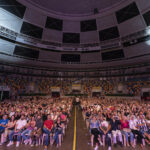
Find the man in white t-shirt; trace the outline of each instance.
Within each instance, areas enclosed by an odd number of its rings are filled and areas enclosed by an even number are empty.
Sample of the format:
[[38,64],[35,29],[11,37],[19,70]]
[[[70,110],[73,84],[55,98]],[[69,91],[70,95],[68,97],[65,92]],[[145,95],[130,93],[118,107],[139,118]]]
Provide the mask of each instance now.
[[19,146],[21,138],[21,134],[25,127],[27,123],[27,119],[26,121],[23,114],[21,117],[16,123],[14,131],[12,131],[9,135],[9,141],[10,141],[7,146],[8,147],[14,144],[13,141],[13,136],[16,135],[17,135],[17,140],[16,147],[20,147]]
[[15,113],[14,108],[12,106],[11,111],[9,115],[10,119]]

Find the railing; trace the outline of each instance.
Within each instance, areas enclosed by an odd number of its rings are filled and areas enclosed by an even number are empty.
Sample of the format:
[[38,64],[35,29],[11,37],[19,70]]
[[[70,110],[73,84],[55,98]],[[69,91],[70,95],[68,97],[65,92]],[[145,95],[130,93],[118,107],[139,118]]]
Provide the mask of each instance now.
[[31,45],[40,48],[51,50],[68,51],[86,51],[101,50],[117,48],[121,48],[123,43],[125,42],[129,42],[137,39],[138,38],[148,35],[150,35],[150,27],[148,27],[145,29],[129,35],[121,38],[111,39],[113,40],[102,41],[99,43],[78,44],[66,44],[54,42],[47,41],[43,41],[39,39],[35,38],[22,34],[18,33],[7,28],[2,26],[0,26],[0,36],[3,37],[10,39],[14,41],[29,45]]
[[[52,77],[56,77],[54,78],[63,77],[73,77],[84,78],[88,77],[101,78],[115,78],[120,77],[125,79],[127,77],[134,77],[134,78],[139,76],[140,74],[140,77],[145,77],[145,76],[149,77],[150,73],[150,71],[149,70],[145,71],[146,69],[141,72],[134,73],[131,71],[127,73],[121,74],[120,75],[120,70],[116,71],[118,72],[110,72],[109,75],[107,71],[99,71],[99,74],[95,74],[95,70],[87,72],[89,71],[76,72],[70,71],[66,73],[65,71],[60,71],[48,70],[41,70],[38,69],[40,68],[34,68],[31,73],[30,69],[31,71],[31,68],[24,67],[12,66],[10,69],[10,66],[6,65],[8,66],[2,65],[0,63],[0,70],[1,74],[5,74],[7,75],[14,74],[18,74],[27,76],[31,76]],[[39,70],[39,71],[37,73],[37,70]],[[86,73],[86,77],[85,75]],[[60,73],[61,72],[61,75]]]
[[112,47],[113,43],[118,43],[118,46],[120,46],[120,39],[117,38],[117,39],[110,40],[99,43],[95,43],[79,44],[72,44],[60,43],[47,41],[43,41],[39,39],[35,38],[22,34],[15,32],[5,27],[1,26],[0,27],[0,35],[5,37],[6,38],[16,41],[21,43],[30,45],[46,49],[54,50],[67,51],[86,51],[99,50],[101,49],[101,45],[103,46],[107,46],[108,48],[113,48],[114,46]]

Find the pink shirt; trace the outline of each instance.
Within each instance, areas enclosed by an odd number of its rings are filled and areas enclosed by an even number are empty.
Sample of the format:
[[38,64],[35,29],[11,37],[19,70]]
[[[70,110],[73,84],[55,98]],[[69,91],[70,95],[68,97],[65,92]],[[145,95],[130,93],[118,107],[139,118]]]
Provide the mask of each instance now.
[[61,119],[64,120],[66,119],[66,116],[63,114],[61,114]]

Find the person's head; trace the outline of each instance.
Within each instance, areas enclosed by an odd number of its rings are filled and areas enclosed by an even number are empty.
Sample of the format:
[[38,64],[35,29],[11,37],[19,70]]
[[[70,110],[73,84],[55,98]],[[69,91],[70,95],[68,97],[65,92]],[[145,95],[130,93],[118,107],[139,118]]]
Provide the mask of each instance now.
[[144,119],[143,113],[142,115],[140,112],[139,117],[140,119]]
[[35,121],[35,117],[33,115],[31,118],[31,121]]
[[23,115],[22,114],[20,119],[23,120],[24,120],[25,116]]
[[51,120],[51,115],[47,115],[47,120]]
[[125,120],[127,119],[125,115],[123,115],[122,118],[123,121],[127,121]]
[[61,118],[59,116],[57,119],[57,122],[60,122],[61,120]]
[[15,120],[15,116],[13,114],[11,117],[11,121],[14,121]]
[[131,115],[130,118],[130,120],[134,120],[134,115]]
[[7,115],[5,115],[7,114],[3,115],[3,119],[6,120],[7,119]]
[[13,106],[12,108],[11,106],[11,112],[15,111],[14,110]]
[[41,119],[41,115],[39,115],[38,114],[37,119]]
[[93,121],[97,121],[95,120],[97,119],[95,115],[93,115]]

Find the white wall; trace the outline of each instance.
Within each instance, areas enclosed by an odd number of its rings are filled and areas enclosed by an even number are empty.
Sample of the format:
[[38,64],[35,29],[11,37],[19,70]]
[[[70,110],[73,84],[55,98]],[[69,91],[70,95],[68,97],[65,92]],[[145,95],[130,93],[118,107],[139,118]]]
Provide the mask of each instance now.
[[12,30],[18,32],[20,31],[22,24],[22,19],[21,19],[14,15],[1,8],[0,9],[0,25]]
[[15,44],[9,42],[4,40],[0,39],[0,52],[2,52],[8,54],[13,54],[15,46]]
[[142,12],[148,10],[146,9],[150,9],[150,0],[136,0],[136,2],[138,6],[138,7]]
[[91,62],[101,62],[102,61],[100,52],[96,52],[94,53],[85,53],[81,54],[81,61],[82,63]]
[[89,32],[81,32],[80,35],[80,42],[81,44],[84,43],[82,44],[93,43],[99,43],[99,35],[97,31],[91,31]]
[[120,31],[120,35],[123,36],[129,35],[138,31],[145,29],[146,26],[144,21],[142,17],[142,16],[139,15],[122,23],[118,25],[119,31]]
[[48,61],[60,62],[61,60],[61,53],[55,52],[41,51],[40,52],[39,59],[43,60]]
[[126,57],[129,58],[127,57],[132,57],[145,54],[150,54],[150,45],[149,45],[145,42],[146,43],[142,42],[144,43],[139,43],[139,44],[124,48],[124,52]]
[[97,27],[98,31],[101,30],[112,27],[112,26],[116,26],[117,25],[117,21],[114,13],[110,14],[109,15],[98,18],[97,19]]
[[43,35],[42,39],[48,41],[57,42],[62,43],[62,32],[54,30],[48,29],[44,29],[43,31]]
[[46,20],[47,16],[43,14],[42,13],[37,11],[37,10],[31,8],[27,8],[24,16],[24,21],[26,21],[41,27],[45,27]]
[[65,20],[63,22],[63,31],[66,32],[72,32],[79,33],[80,31],[80,22],[79,21],[75,21]]

